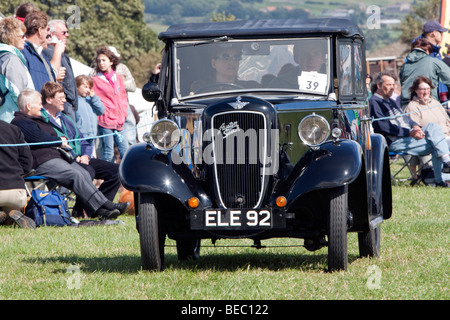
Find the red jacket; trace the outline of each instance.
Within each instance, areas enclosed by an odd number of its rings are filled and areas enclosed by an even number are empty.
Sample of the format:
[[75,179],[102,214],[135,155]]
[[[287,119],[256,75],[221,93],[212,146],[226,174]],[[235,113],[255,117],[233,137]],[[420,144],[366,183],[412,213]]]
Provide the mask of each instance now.
[[95,92],[99,97],[105,108],[103,115],[98,116],[98,125],[108,129],[119,130],[119,131],[123,130],[125,121],[127,116],[128,101],[123,79],[119,74],[115,73],[113,80],[114,84],[114,89],[111,85],[101,73],[99,73],[92,78],[94,83],[93,88]]

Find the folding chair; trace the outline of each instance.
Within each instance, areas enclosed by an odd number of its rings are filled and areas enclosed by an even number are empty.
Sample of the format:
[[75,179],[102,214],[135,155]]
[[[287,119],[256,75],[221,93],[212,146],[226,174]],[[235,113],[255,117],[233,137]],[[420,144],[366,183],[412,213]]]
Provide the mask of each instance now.
[[34,175],[30,175],[30,176],[25,177],[25,187],[27,194],[28,197],[31,197],[31,192],[36,189],[47,191],[53,190],[57,188],[58,184],[54,181],[45,177],[41,176]]
[[[416,170],[412,170],[410,166],[412,161],[415,156],[405,153],[389,152],[390,162],[391,166],[402,158],[403,162],[398,170],[393,174],[391,172],[391,179],[396,186],[400,182],[411,181],[410,184],[412,186],[420,184],[420,182],[424,182],[420,172],[428,166],[431,159],[427,160],[424,164],[419,164]],[[408,169],[409,173],[409,178],[402,178],[398,177],[401,172],[406,168]]]
[[[55,180],[42,176],[35,175],[33,170],[24,178],[25,182],[25,188],[27,193],[27,197],[31,199],[31,192],[36,189],[45,191],[56,190],[61,194],[63,194],[57,190],[60,188],[63,188],[68,191],[68,193],[64,192],[65,198],[69,205],[70,200],[73,204],[75,201],[75,195],[72,191],[65,188],[59,185]],[[73,209],[73,205],[68,208]]]

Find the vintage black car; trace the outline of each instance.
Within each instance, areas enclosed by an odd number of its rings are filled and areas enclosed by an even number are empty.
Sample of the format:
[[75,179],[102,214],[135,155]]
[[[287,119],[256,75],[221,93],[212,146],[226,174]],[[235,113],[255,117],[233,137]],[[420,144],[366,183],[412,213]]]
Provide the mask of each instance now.
[[120,175],[123,187],[134,192],[137,227],[139,233],[143,269],[160,270],[164,269],[164,247],[166,236],[175,240],[179,259],[198,258],[201,239],[247,238],[253,239],[256,247],[261,248],[261,240],[284,237],[304,239],[304,248],[313,251],[328,245],[328,267],[330,271],[348,269],[347,232],[358,232],[360,256],[377,257],[380,253],[380,224],[392,214],[392,201],[388,150],[384,137],[372,132],[367,101],[364,34],[353,22],[343,19],[317,19],[305,20],[289,19],[182,24],[172,26],[158,36],[166,44],[162,56],[161,70],[157,83],[149,82],[143,89],[143,98],[156,103],[159,119],[144,136],[144,142],[129,148],[120,165]]

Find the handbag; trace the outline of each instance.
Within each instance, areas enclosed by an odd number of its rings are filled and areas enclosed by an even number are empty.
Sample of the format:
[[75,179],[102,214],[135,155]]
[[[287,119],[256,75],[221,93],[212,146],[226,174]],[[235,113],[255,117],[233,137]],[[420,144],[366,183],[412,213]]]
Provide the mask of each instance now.
[[63,147],[56,147],[56,148],[60,153],[62,158],[69,163],[71,163],[75,162],[76,158],[75,154],[72,151],[72,149]]

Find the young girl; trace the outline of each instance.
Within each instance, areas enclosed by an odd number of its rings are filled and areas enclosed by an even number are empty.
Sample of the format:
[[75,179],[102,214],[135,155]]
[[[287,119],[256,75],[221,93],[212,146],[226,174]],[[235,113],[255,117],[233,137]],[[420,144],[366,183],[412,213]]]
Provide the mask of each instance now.
[[[93,79],[84,75],[76,76],[76,83],[78,95],[78,108],[75,114],[77,127],[83,135],[85,137],[92,137],[97,136],[97,117],[103,114],[105,110],[104,106],[99,97],[95,93],[93,89]],[[91,157],[95,156],[95,139],[86,139],[92,145],[93,154],[89,156]]]
[[105,108],[104,114],[98,117],[98,135],[105,135],[100,139],[101,159],[114,162],[114,144],[116,144],[121,157],[123,157],[128,147],[127,139],[125,134],[115,134],[124,130],[124,125],[127,115],[128,101],[123,79],[120,75],[115,72],[116,67],[119,62],[119,58],[104,45],[97,50],[96,65],[96,70],[97,74],[92,78],[94,83],[93,87],[96,93],[100,98]]

